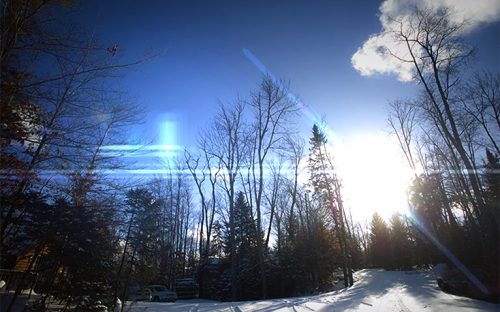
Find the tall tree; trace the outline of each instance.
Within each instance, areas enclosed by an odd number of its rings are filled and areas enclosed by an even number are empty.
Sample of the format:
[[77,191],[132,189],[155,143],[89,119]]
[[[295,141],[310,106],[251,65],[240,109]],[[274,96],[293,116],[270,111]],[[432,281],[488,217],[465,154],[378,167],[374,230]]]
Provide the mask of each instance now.
[[411,248],[410,243],[408,235],[408,230],[405,224],[401,219],[399,215],[393,214],[390,219],[390,232],[391,242],[390,246],[391,252],[391,267],[396,269],[400,269],[404,267],[408,268],[412,265]]
[[376,211],[372,216],[371,227],[371,232],[370,236],[372,256],[372,265],[375,267],[388,269],[390,264],[390,244],[389,246],[390,234],[389,229],[386,223]]
[[329,212],[332,216],[336,234],[340,247],[345,287],[353,284],[352,272],[348,247],[349,243],[345,223],[345,214],[341,191],[341,183],[334,170],[333,160],[328,149],[327,139],[324,133],[319,128],[315,123],[312,130],[313,135],[310,139],[310,154],[308,160],[308,167],[310,175],[309,181],[314,191],[314,194],[324,212]]
[[[24,255],[27,260],[27,265],[11,302],[6,311],[11,310],[20,292],[27,284],[35,272],[38,276],[39,287],[37,292],[46,299],[54,288],[60,289],[62,295],[74,295],[74,291],[83,281],[90,282],[102,281],[108,273],[106,263],[113,258],[117,248],[113,245],[112,233],[114,218],[110,210],[98,206],[90,207],[73,205],[61,198],[45,198],[33,193],[27,194],[18,194],[16,200],[11,196],[2,200],[2,205],[23,205],[25,216],[22,223],[18,224],[18,233],[7,241],[10,247],[18,255]],[[16,259],[7,253],[7,268],[12,269],[16,263]]]
[[462,104],[462,109],[468,117],[466,121],[475,126],[477,130],[474,139],[474,144],[480,147],[487,148],[500,155],[500,148],[499,144],[500,138],[500,73],[484,72],[481,73],[475,72],[469,80],[462,86],[460,94],[460,101]]
[[[488,217],[491,221],[491,223],[498,223],[500,211],[500,155],[495,155],[488,150],[486,150],[486,159],[485,170],[483,176],[486,202],[488,207]],[[498,236],[496,238],[498,241]],[[498,254],[498,249],[496,251]]]
[[[2,1],[1,38],[1,117],[9,122],[2,123],[0,160],[2,167],[2,190],[4,194],[25,193],[31,190],[63,195],[77,205],[95,205],[95,199],[112,198],[119,185],[117,179],[110,179],[109,172],[131,164],[119,159],[122,151],[116,151],[116,145],[137,146],[129,134],[130,125],[142,122],[146,108],[121,88],[118,81],[123,75],[123,70],[132,68],[158,55],[148,54],[134,62],[124,64],[119,58],[110,57],[106,43],[100,42],[94,32],[90,33],[72,21],[71,14],[77,10],[77,4],[71,1],[21,1]],[[0,245],[15,232],[16,222],[22,221],[23,211],[17,211],[15,205],[2,210],[0,232]]]
[[299,175],[303,169],[301,169],[300,164],[304,156],[305,142],[303,139],[298,136],[290,136],[287,141],[289,147],[286,149],[290,151],[289,156],[289,160],[292,166],[293,170],[293,182],[288,189],[290,194],[291,199],[289,215],[288,219],[288,238],[293,241],[294,233],[293,225],[295,220],[295,209],[297,205],[298,197],[299,179]]
[[[154,197],[150,191],[144,188],[136,188],[128,191],[126,195],[131,227],[127,240],[130,250],[124,249],[124,255],[129,254],[130,263],[129,266],[129,274],[133,274],[135,279],[143,284],[147,283],[157,275],[159,266],[156,262],[156,256],[159,252],[158,247],[158,243],[161,231],[159,221],[161,218],[160,212],[161,202]],[[126,277],[131,277],[127,273]]]
[[413,65],[414,78],[423,88],[423,99],[420,103],[420,108],[427,118],[432,120],[442,138],[457,155],[457,159],[467,172],[468,185],[472,191],[470,201],[475,208],[476,214],[482,229],[486,233],[492,234],[490,229],[486,226],[484,217],[486,208],[479,181],[473,156],[467,149],[466,141],[463,132],[468,130],[462,127],[456,108],[460,90],[461,74],[473,58],[475,52],[475,48],[468,46],[462,36],[467,26],[467,21],[453,22],[452,16],[454,12],[448,7],[429,7],[422,9],[415,7],[412,13],[406,17],[392,19],[392,32],[394,41],[400,43],[405,48],[404,52],[387,49],[388,53],[403,62]]
[[[257,251],[257,241],[263,237],[257,233],[254,220],[249,206],[246,202],[243,192],[238,192],[235,202],[234,218],[235,250],[235,254],[231,254],[230,257],[235,257],[237,264],[237,280],[238,298],[241,300],[258,299],[260,281],[258,273],[258,267],[254,265],[258,260]],[[228,232],[225,237],[229,237]]]
[[[256,216],[257,232],[261,233],[263,224],[263,198],[265,185],[264,180],[264,175],[266,170],[265,163],[273,151],[281,147],[286,136],[291,132],[290,128],[291,118],[300,108],[296,100],[290,98],[288,92],[288,84],[284,81],[275,81],[271,76],[265,76],[260,84],[259,89],[251,93],[251,99],[249,105],[252,110],[254,115],[253,132],[254,136],[252,140],[253,155],[250,166],[251,174],[251,186],[253,194]],[[262,297],[264,300],[267,296],[267,291],[266,272],[264,260],[264,254],[267,247],[259,239],[258,244],[259,265],[260,265],[262,285]]]
[[[229,206],[229,218],[230,236],[231,242],[230,246],[232,255],[236,254],[235,232],[234,219],[235,213],[234,202],[235,204],[236,186],[239,172],[247,157],[249,145],[248,133],[243,118],[243,114],[245,106],[242,100],[237,100],[233,106],[227,106],[219,101],[219,111],[212,124],[207,130],[205,134],[206,146],[206,154],[216,159],[220,168],[221,186],[226,195]],[[237,284],[236,257],[231,257],[231,278],[232,300],[237,301]]]
[[[217,181],[220,173],[221,167],[214,164],[215,157],[210,155],[207,147],[208,141],[203,138],[201,138],[198,142],[199,149],[202,155],[195,156],[185,149],[184,154],[186,163],[190,172],[193,177],[198,193],[200,197],[201,205],[200,234],[199,237],[199,249],[200,257],[204,260],[208,259],[210,247],[211,235],[216,213],[216,203]],[[204,187],[207,177],[209,183],[209,187]]]

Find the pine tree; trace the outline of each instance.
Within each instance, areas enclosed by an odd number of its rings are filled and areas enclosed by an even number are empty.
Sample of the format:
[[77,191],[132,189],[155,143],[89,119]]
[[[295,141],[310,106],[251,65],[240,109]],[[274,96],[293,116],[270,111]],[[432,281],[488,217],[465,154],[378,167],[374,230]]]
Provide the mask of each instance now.
[[[46,298],[55,288],[61,292],[61,298],[74,295],[82,283],[98,282],[109,273],[107,265],[116,253],[116,248],[113,243],[112,234],[113,217],[111,211],[97,207],[88,207],[72,205],[64,199],[58,198],[47,198],[35,193],[18,194],[13,202],[12,197],[2,198],[2,205],[21,205],[25,214],[25,221],[21,223],[19,228],[20,234],[15,236],[9,249],[16,251],[16,254],[6,254],[7,268],[11,268],[15,263],[16,258],[21,259],[21,254],[27,260],[27,264],[12,300],[13,303],[19,295],[21,290],[27,287],[33,273],[37,273],[37,292]],[[92,296],[97,294],[85,293]]]
[[388,269],[389,265],[390,245],[389,246],[390,234],[389,229],[386,223],[376,211],[373,215],[371,223],[371,235],[370,233],[372,256],[372,267],[383,268]]
[[126,245],[124,252],[124,257],[127,253],[128,244],[131,249],[130,261],[131,267],[135,266],[135,279],[139,282],[147,283],[159,273],[159,263],[155,261],[159,252],[158,243],[160,232],[159,224],[160,216],[160,201],[155,199],[149,190],[142,188],[132,189],[127,192],[127,203],[129,207],[130,218],[129,229]]
[[[215,271],[206,272],[206,278],[212,280],[209,298],[220,300],[232,300],[232,296],[233,280],[228,270],[234,260],[235,268],[235,287],[238,300],[249,300],[259,298],[260,292],[260,272],[257,264],[259,260],[257,251],[258,247],[257,243],[258,239],[263,240],[263,235],[257,235],[255,220],[252,216],[251,209],[246,201],[244,193],[240,191],[236,195],[234,206],[234,217],[232,230],[228,220],[222,221],[215,221],[213,229],[215,234],[212,240],[212,254],[215,254],[219,260]],[[210,266],[207,266],[201,270],[210,270]],[[230,247],[234,242],[234,248]],[[233,237],[230,236],[234,233]]]
[[248,253],[251,249],[256,247],[257,242],[257,234],[255,226],[255,221],[252,217],[250,208],[246,201],[243,192],[238,192],[235,203],[235,237],[237,249],[240,254],[244,254]]
[[[260,283],[258,267],[254,264],[258,263],[257,246],[257,240],[262,239],[262,235],[258,236],[254,220],[252,216],[250,207],[245,200],[245,196],[240,190],[237,194],[234,206],[234,230],[235,254],[230,254],[230,257],[235,257],[237,270],[237,280],[238,298],[242,300],[254,299],[258,298]],[[226,239],[226,246],[230,247],[230,237],[229,224],[225,223],[226,231],[225,235]],[[231,253],[228,247],[227,252]]]
[[329,196],[333,193],[331,182],[332,177],[328,173],[331,168],[329,157],[325,148],[327,143],[327,140],[325,135],[318,127],[315,123],[312,130],[313,134],[309,141],[311,147],[308,162],[308,166],[310,174],[311,175],[309,180],[313,188],[316,195],[321,197],[325,195],[330,198],[333,196]]
[[409,267],[411,264],[411,253],[408,236],[408,230],[403,222],[397,214],[393,214],[390,220],[390,229],[391,245],[390,243],[392,260],[391,261],[391,265],[393,268],[400,269],[404,267]]
[[353,285],[352,273],[348,246],[349,244],[344,219],[344,210],[341,192],[341,184],[334,170],[332,158],[327,148],[327,139],[325,135],[315,123],[312,130],[313,135],[309,141],[311,145],[308,166],[310,174],[310,183],[313,188],[314,192],[313,196],[317,199],[325,213],[330,212],[333,219],[336,235],[339,242],[345,286]]

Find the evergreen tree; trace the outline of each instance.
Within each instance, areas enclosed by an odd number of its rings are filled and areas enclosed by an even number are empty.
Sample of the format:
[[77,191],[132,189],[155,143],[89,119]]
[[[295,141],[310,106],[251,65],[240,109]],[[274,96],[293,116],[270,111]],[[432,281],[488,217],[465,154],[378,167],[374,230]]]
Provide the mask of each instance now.
[[[17,298],[21,290],[27,287],[33,273],[37,273],[37,292],[46,299],[52,291],[57,290],[63,298],[70,296],[81,295],[82,285],[92,282],[102,282],[108,274],[109,264],[115,255],[116,249],[113,243],[112,235],[113,217],[111,211],[102,207],[90,207],[71,205],[66,199],[41,197],[39,194],[30,193],[26,194],[18,194],[14,197],[2,198],[2,205],[16,205],[24,211],[24,220],[17,229],[20,233],[8,241],[10,249],[17,253],[7,254],[5,266],[9,269],[13,268],[17,260],[26,260],[27,264],[14,296],[13,301]],[[87,291],[86,295],[91,295],[95,300],[94,293]]]
[[310,154],[308,160],[308,166],[310,174],[309,181],[314,190],[316,197],[331,198],[333,193],[331,181],[333,177],[328,174],[329,171],[333,169],[328,158],[329,156],[326,150],[327,139],[324,133],[320,130],[315,123],[312,130],[313,136],[309,139],[310,146]]
[[[151,193],[146,188],[139,188],[137,189],[132,189],[127,192],[127,203],[129,207],[130,218],[128,239],[127,240],[131,249],[130,262],[131,267],[135,267],[134,277],[136,281],[145,284],[155,277],[159,272],[159,260],[157,256],[159,252],[158,243],[160,234],[159,221],[161,220],[160,215],[160,201],[156,200]],[[127,254],[127,247],[123,253]]]
[[260,277],[258,267],[256,265],[258,262],[258,254],[257,250],[258,246],[258,240],[263,240],[262,234],[260,235],[256,231],[255,221],[252,216],[250,206],[247,204],[243,192],[238,192],[236,203],[235,205],[236,223],[240,237],[236,237],[239,243],[237,250],[239,261],[238,269],[239,290],[240,298],[244,300],[247,299],[255,299],[259,298],[260,290]]
[[[314,197],[320,204],[321,209],[324,213],[329,212],[333,220],[336,235],[339,243],[345,287],[353,284],[352,273],[348,246],[350,245],[348,239],[344,219],[344,210],[341,192],[341,184],[334,170],[332,158],[327,148],[327,139],[325,135],[315,123],[312,130],[313,135],[309,141],[311,145],[308,166],[310,174],[310,183],[314,191]],[[324,216],[320,214],[320,223]]]
[[399,269],[404,267],[408,268],[411,264],[411,252],[409,243],[408,232],[406,226],[397,214],[393,214],[390,221],[391,253],[392,258],[391,260],[392,268]]
[[256,236],[255,224],[253,219],[251,215],[250,207],[246,202],[244,194],[240,190],[237,194],[235,202],[235,236],[236,246],[239,253],[244,253],[256,244]]
[[[237,252],[229,257],[236,257],[237,271],[237,280],[238,298],[242,300],[257,299],[260,292],[260,283],[258,267],[254,264],[258,263],[257,244],[257,239],[262,239],[262,235],[258,236],[256,230],[255,221],[252,216],[250,208],[245,199],[245,196],[241,191],[237,193],[234,209],[234,217],[235,251]],[[229,235],[229,224],[226,224],[226,234],[227,240],[226,246],[229,246],[230,242]]]
[[371,223],[371,235],[370,233],[372,256],[372,267],[382,268],[389,269],[390,244],[389,246],[390,234],[389,229],[386,223],[376,211],[373,215]]
[[[199,273],[203,274],[205,291],[209,292],[207,298],[224,301],[229,300],[234,300],[232,292],[233,286],[232,274],[230,268],[232,263],[235,262],[235,287],[238,300],[248,300],[260,298],[260,273],[258,263],[258,247],[257,243],[258,239],[263,240],[263,235],[257,235],[255,220],[252,215],[250,206],[247,204],[244,193],[240,191],[236,195],[234,203],[234,213],[233,228],[231,228],[229,220],[218,220],[214,222],[213,229],[213,238],[211,242],[212,253],[217,260],[214,265],[209,263],[202,265],[199,269]],[[230,248],[232,243],[234,243],[234,248]],[[234,233],[233,237],[230,236]]]

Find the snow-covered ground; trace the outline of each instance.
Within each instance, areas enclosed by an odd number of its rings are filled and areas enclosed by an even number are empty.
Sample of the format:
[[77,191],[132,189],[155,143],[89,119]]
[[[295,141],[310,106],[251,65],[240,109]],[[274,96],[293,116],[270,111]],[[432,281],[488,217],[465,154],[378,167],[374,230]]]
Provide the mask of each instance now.
[[[355,283],[353,287],[335,292],[327,293],[315,296],[243,302],[220,302],[200,299],[180,300],[174,303],[142,302],[131,305],[128,301],[124,311],[131,312],[161,312],[165,311],[190,312],[225,311],[230,312],[251,311],[258,312],[271,311],[275,312],[324,311],[437,311],[441,312],[500,311],[500,305],[452,295],[444,292],[438,288],[433,271],[427,271],[416,274],[407,274],[403,271],[387,271],[371,269],[369,270],[362,270],[355,273]],[[2,303],[2,311],[5,311],[4,301]]]
[[[351,288],[315,296],[246,302],[224,303],[201,299],[187,300],[180,300],[174,303],[139,302],[137,306],[132,307],[130,312],[139,312],[147,307],[147,312],[173,311],[188,311],[192,312],[219,311],[235,312],[244,311],[271,311],[275,312],[294,311],[399,311],[437,311],[441,312],[482,311],[500,311],[500,305],[452,295],[444,292],[438,288],[433,271],[427,271],[416,274],[407,274],[403,271],[387,271],[371,269],[369,270],[362,270],[355,273],[355,285]],[[128,304],[125,310],[129,310]]]

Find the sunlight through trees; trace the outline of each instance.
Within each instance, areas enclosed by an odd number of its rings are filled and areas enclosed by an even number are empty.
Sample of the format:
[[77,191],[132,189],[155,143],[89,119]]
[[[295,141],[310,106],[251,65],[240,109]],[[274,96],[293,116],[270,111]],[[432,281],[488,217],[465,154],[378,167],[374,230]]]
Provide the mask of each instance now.
[[[133,127],[144,122],[147,110],[137,97],[121,86],[124,72],[162,55],[149,50],[135,61],[124,62],[122,50],[98,40],[97,29],[88,32],[70,19],[79,4],[72,1],[2,1],[1,54],[1,168],[0,279],[7,279],[9,289],[17,285],[13,302],[24,288],[35,289],[45,300],[55,293],[68,309],[79,307],[78,296],[105,302],[110,309],[121,299],[149,284],[161,284],[177,292],[181,299],[195,297],[235,301],[296,296],[330,291],[354,286],[353,271],[368,267],[402,271],[438,263],[456,265],[443,250],[449,251],[462,265],[454,273],[469,286],[464,266],[491,292],[483,294],[471,284],[469,296],[489,300],[498,293],[500,169],[500,81],[498,73],[473,71],[472,64],[475,48],[466,44],[461,35],[468,22],[451,20],[452,8],[416,8],[411,15],[392,19],[391,38],[407,50],[391,50],[392,44],[381,50],[410,70],[421,91],[415,96],[390,101],[387,123],[413,176],[407,190],[408,213],[395,213],[387,220],[376,211],[367,222],[354,221],[345,195],[334,149],[324,133],[325,124],[314,124],[306,137],[298,131],[297,120],[303,104],[290,94],[290,82],[266,76],[246,95],[238,94],[233,101],[216,100],[217,112],[198,133],[194,146],[185,146],[182,152],[155,157],[157,168],[152,175],[125,178],[112,174],[134,166],[137,153],[147,153],[148,142],[132,134]],[[376,191],[371,183],[364,183],[359,195],[368,206],[381,201],[389,206],[395,202]],[[382,169],[375,183],[388,183],[395,176]],[[362,148],[357,153],[370,153]]]

